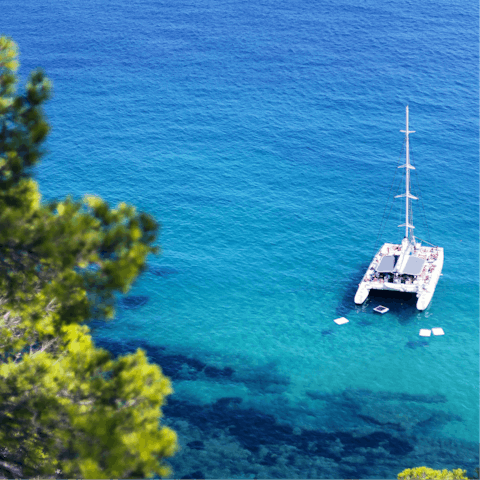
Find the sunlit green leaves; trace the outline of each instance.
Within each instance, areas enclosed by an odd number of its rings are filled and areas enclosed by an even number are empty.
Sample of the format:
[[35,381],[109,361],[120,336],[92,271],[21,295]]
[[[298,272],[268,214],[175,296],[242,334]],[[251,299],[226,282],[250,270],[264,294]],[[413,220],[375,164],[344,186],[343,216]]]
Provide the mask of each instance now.
[[161,407],[172,392],[171,384],[158,366],[150,364],[143,351],[113,360],[107,351],[96,348],[86,324],[93,319],[113,318],[116,294],[127,291],[144,268],[148,255],[158,252],[155,242],[159,226],[153,217],[124,203],[113,209],[101,198],[93,196],[43,203],[37,183],[31,178],[31,169],[43,155],[42,143],[50,130],[41,106],[51,95],[51,83],[41,70],[30,75],[23,94],[16,95],[17,47],[11,39],[0,37],[0,399],[0,443],[2,447],[0,473],[9,476],[55,476],[85,478],[125,478],[167,475],[168,469],[163,459],[174,454],[177,444],[175,432],[161,425]]
[[416,467],[418,468],[407,469],[402,472],[398,474],[398,479],[401,480],[467,480],[467,476],[465,478],[466,470],[459,469],[455,469],[451,471],[445,469],[443,470],[435,470],[430,468],[424,467]]

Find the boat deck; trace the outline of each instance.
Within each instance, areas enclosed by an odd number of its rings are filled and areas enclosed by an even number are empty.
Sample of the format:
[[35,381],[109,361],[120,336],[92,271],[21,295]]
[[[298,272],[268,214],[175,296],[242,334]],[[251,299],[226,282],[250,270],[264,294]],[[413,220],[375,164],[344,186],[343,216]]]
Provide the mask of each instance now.
[[430,247],[424,246],[416,247],[413,253],[415,256],[425,261],[420,272],[416,275],[392,273],[381,273],[376,270],[384,256],[400,256],[402,248],[400,244],[385,243],[376,254],[371,263],[359,286],[355,300],[356,304],[361,304],[366,298],[370,290],[385,290],[416,293],[419,300],[417,307],[422,310],[427,306],[434,292],[443,267],[443,248],[439,247]]

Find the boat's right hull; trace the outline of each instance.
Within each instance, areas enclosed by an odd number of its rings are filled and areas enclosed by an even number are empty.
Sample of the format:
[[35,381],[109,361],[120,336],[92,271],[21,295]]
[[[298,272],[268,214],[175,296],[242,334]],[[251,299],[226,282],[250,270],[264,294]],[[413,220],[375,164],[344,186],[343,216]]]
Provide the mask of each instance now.
[[439,247],[438,252],[438,258],[436,262],[437,269],[433,274],[431,279],[426,289],[421,294],[417,294],[418,300],[416,305],[418,310],[422,311],[426,309],[430,303],[433,297],[435,290],[437,284],[442,271],[444,259],[444,249]]
[[433,293],[435,292],[428,292],[421,294],[418,298],[416,308],[420,311],[422,311],[426,309],[430,303],[430,302],[433,297]]

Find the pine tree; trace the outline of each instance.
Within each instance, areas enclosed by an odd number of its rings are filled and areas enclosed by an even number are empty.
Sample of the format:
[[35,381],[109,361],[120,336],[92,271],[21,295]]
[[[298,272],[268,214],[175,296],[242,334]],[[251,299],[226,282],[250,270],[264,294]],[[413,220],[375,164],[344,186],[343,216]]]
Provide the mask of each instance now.
[[31,74],[22,93],[17,92],[17,47],[11,39],[0,36],[0,475],[19,477],[143,478],[170,473],[164,458],[174,454],[177,448],[176,433],[161,424],[161,407],[172,390],[169,379],[163,376],[160,367],[149,363],[143,350],[114,360],[107,351],[95,347],[87,324],[93,319],[113,318],[116,294],[127,292],[132,283],[145,268],[147,256],[159,252],[154,244],[160,227],[153,217],[124,203],[113,209],[99,197],[85,196],[81,201],[68,197],[62,201],[42,202],[38,186],[32,177],[32,169],[45,153],[42,146],[50,128],[41,107],[51,95],[51,83],[40,69]]
[[426,467],[415,467],[417,468],[407,469],[402,472],[398,474],[398,479],[401,480],[467,480],[467,476],[465,478],[466,470],[458,469],[454,469],[451,471],[445,469],[443,470],[436,470]]

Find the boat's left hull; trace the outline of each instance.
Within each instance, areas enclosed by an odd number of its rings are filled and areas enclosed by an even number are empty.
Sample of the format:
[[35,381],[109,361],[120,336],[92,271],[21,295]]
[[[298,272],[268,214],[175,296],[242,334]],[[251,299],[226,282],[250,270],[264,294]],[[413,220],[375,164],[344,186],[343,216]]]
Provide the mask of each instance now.
[[369,294],[369,290],[366,286],[361,284],[355,296],[354,300],[356,304],[360,305],[364,303]]

